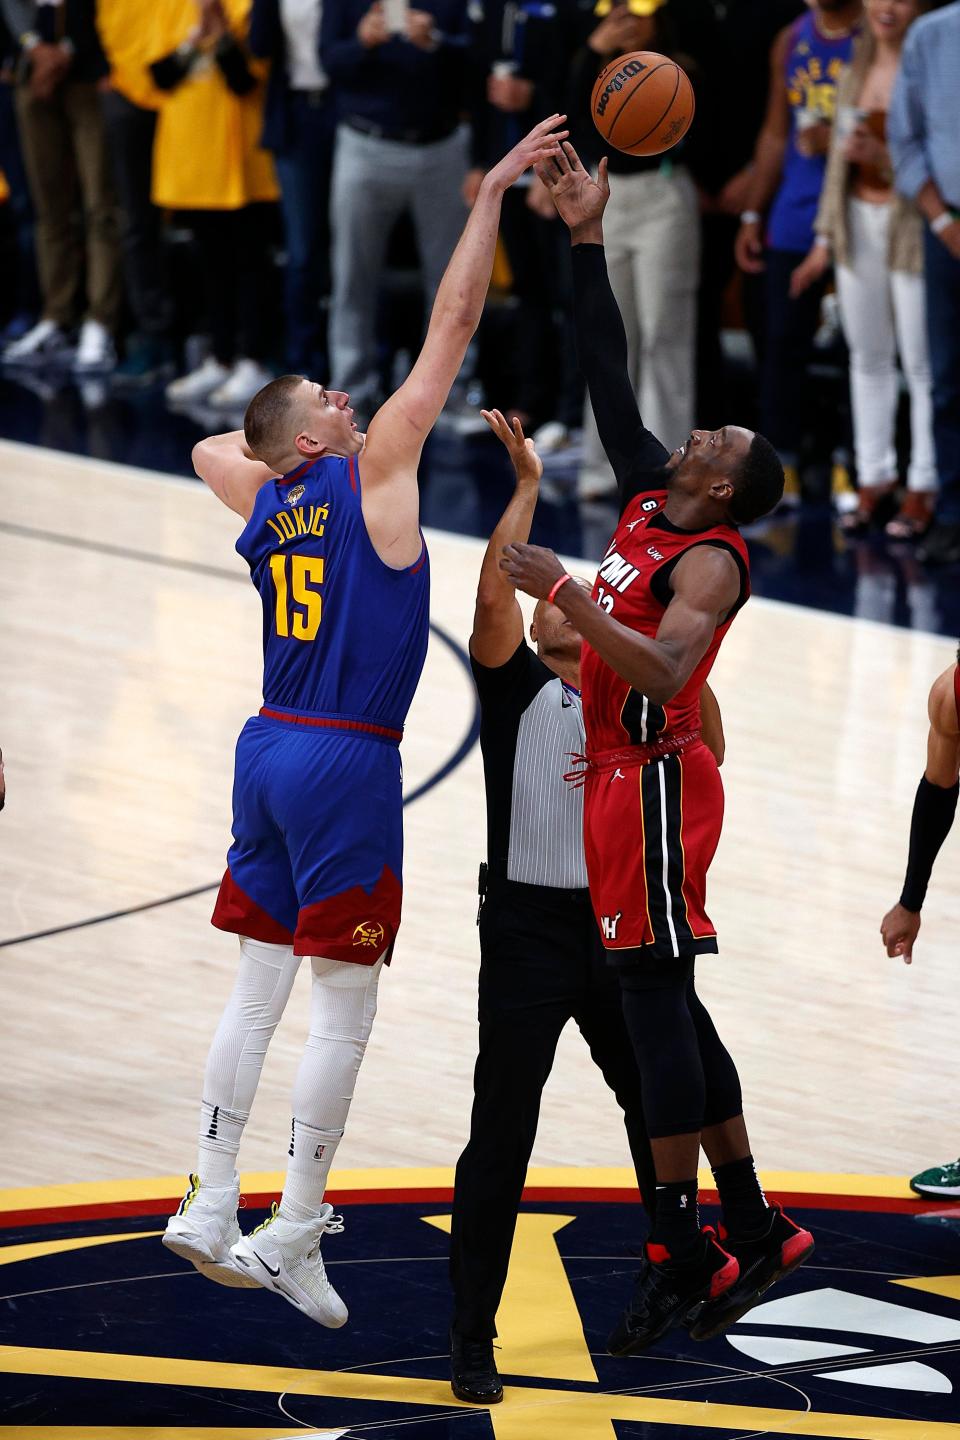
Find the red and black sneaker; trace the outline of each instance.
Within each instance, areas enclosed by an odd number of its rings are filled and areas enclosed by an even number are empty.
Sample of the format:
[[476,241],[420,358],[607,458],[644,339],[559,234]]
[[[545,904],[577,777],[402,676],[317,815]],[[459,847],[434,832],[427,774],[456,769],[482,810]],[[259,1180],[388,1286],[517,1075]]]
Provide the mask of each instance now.
[[671,1329],[681,1324],[692,1309],[702,1302],[717,1300],[736,1283],[739,1276],[739,1263],[718,1245],[711,1229],[704,1228],[701,1238],[702,1244],[693,1258],[688,1260],[674,1260],[664,1246],[647,1242],[641,1268],[637,1276],[632,1300],[607,1342],[608,1353],[618,1357],[635,1354],[653,1344]]
[[753,1307],[768,1288],[804,1263],[815,1250],[813,1235],[788,1218],[779,1205],[773,1203],[768,1226],[762,1234],[746,1238],[733,1237],[721,1225],[719,1233],[723,1246],[739,1263],[739,1280],[719,1297],[705,1304],[690,1326],[690,1335],[697,1340],[706,1340],[725,1330]]

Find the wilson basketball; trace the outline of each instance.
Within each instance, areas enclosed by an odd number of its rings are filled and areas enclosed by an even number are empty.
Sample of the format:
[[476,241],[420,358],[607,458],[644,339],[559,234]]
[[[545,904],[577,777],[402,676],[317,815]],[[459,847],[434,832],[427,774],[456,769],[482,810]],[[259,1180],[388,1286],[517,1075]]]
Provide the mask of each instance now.
[[591,99],[591,111],[596,128],[611,145],[627,154],[649,156],[669,150],[687,133],[694,116],[695,99],[692,85],[684,70],[670,58],[654,52],[631,52],[618,57],[602,70],[595,83]]

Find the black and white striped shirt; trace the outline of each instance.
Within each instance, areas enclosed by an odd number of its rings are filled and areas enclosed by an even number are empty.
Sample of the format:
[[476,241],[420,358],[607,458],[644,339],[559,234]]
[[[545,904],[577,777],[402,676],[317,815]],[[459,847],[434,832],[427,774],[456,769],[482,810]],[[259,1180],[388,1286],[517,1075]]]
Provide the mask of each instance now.
[[583,842],[583,791],[562,778],[572,767],[571,755],[584,753],[585,739],[580,692],[563,682],[524,641],[505,664],[491,669],[471,660],[481,706],[481,741],[487,804],[488,864],[491,875],[515,882],[569,890],[588,888]]

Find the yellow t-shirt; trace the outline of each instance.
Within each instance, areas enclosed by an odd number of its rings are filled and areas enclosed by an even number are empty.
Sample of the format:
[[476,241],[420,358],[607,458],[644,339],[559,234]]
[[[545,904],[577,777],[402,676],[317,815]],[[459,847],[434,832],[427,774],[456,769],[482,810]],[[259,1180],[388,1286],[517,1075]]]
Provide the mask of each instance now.
[[110,80],[114,88],[133,104],[150,109],[158,108],[161,97],[153,82],[147,67],[153,56],[149,53],[151,44],[153,0],[96,0],[96,24],[100,39],[111,69]]
[[[272,158],[258,143],[262,128],[266,64],[247,60],[259,83],[244,97],[231,92],[212,54],[206,54],[175,90],[161,94],[153,161],[152,199],[158,206],[183,209],[238,209],[252,202],[276,200],[279,194]],[[152,0],[153,36],[150,60],[170,54],[196,28],[198,12],[195,0]],[[222,0],[232,33],[241,39],[246,35],[251,0]]]

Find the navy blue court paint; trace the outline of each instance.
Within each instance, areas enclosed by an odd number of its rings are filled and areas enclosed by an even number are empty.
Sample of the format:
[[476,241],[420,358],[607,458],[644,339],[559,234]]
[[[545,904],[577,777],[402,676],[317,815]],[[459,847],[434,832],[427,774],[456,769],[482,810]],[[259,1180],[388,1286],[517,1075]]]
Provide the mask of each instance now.
[[[342,1331],[325,1331],[267,1292],[231,1290],[214,1285],[165,1251],[156,1236],[0,1265],[0,1344],[61,1352],[56,1377],[0,1373],[0,1408],[6,1423],[24,1426],[70,1425],[211,1426],[249,1428],[271,1426],[349,1428],[353,1440],[485,1440],[493,1434],[486,1414],[445,1408],[445,1401],[427,1404],[392,1394],[390,1401],[301,1394],[275,1381],[246,1391],[192,1383],[135,1383],[131,1377],[140,1356],[446,1381],[449,1310],[445,1235],[423,1221],[426,1214],[449,1214],[449,1204],[412,1200],[401,1190],[392,1201],[382,1192],[370,1203],[345,1204],[346,1231],[323,1245],[329,1272],[352,1314]],[[811,1264],[771,1291],[762,1304],[807,1296],[791,1324],[757,1308],[730,1335],[755,1349],[793,1340],[794,1358],[771,1362],[748,1356],[725,1336],[697,1345],[681,1330],[642,1357],[616,1361],[603,1354],[604,1339],[630,1289],[643,1220],[640,1206],[577,1198],[576,1191],[563,1200],[531,1201],[524,1209],[576,1216],[555,1236],[598,1375],[598,1385],[517,1376],[507,1383],[553,1392],[557,1400],[600,1391],[744,1407],[740,1428],[669,1427],[628,1418],[615,1423],[618,1440],[680,1436],[693,1440],[751,1434],[751,1407],[942,1423],[957,1420],[960,1388],[960,1301],[898,1286],[896,1279],[955,1274],[960,1267],[960,1208],[922,1212],[899,1201],[900,1211],[794,1207],[792,1213],[815,1232],[818,1246]],[[21,1225],[0,1233],[1,1245],[161,1229],[169,1210],[160,1214]],[[72,1351],[119,1356],[120,1374],[107,1380],[70,1376]],[[244,1228],[260,1220],[263,1211],[243,1211]],[[860,1351],[823,1357],[823,1345]]]

